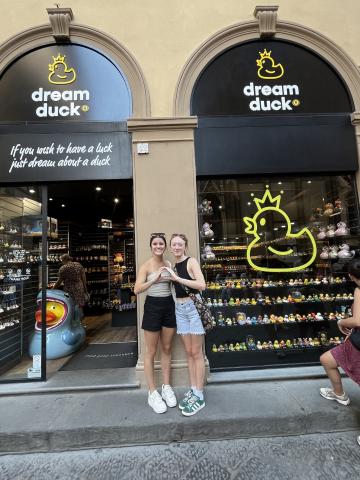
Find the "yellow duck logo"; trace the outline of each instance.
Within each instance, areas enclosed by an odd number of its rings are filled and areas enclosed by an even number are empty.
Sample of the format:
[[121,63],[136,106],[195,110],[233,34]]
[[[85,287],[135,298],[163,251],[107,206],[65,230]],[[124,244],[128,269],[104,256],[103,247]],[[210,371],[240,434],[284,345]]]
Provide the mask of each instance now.
[[282,77],[284,73],[284,68],[280,63],[276,64],[274,60],[271,56],[271,51],[268,52],[265,48],[263,52],[259,52],[260,58],[255,61],[258,67],[258,76],[263,79],[277,79]]
[[[285,211],[280,208],[281,196],[272,197],[271,192],[267,189],[262,199],[255,198],[254,200],[258,210],[252,218],[248,217],[243,218],[246,225],[245,232],[254,235],[254,238],[248,246],[246,254],[247,260],[249,264],[253,269],[268,272],[292,272],[302,270],[312,264],[316,257],[317,253],[317,249],[315,240],[309,229],[305,227],[296,233],[291,233],[292,226],[290,218]],[[311,247],[311,253],[305,257],[303,264],[292,267],[268,267],[254,264],[259,255],[252,257],[252,249],[265,245],[266,250],[272,255],[280,260],[294,254],[292,247],[282,251],[262,242],[259,232],[263,226],[265,233],[268,229],[267,224],[269,213],[273,215],[276,214],[285,225],[286,231],[283,239],[301,239],[309,242]],[[267,202],[271,205],[266,207]]]
[[65,55],[61,56],[60,52],[57,57],[53,57],[53,63],[49,65],[49,69],[50,73],[49,74],[48,79],[50,83],[59,85],[60,84],[70,84],[76,80],[76,73],[73,67],[69,69],[65,61]]

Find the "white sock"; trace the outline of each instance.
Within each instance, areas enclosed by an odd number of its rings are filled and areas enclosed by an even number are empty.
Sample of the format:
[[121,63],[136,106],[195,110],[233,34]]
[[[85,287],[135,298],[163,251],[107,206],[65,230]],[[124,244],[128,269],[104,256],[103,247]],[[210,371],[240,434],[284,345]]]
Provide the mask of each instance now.
[[201,400],[202,400],[203,402],[204,398],[203,390],[199,390],[195,388],[194,390],[193,388],[193,393]]
[[196,387],[195,386],[191,386],[190,388],[193,393],[196,389]]

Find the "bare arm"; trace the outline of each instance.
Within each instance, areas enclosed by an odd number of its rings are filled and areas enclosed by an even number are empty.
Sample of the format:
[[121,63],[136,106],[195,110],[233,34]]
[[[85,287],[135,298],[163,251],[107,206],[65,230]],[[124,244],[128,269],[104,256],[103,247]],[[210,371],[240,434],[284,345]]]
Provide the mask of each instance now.
[[353,316],[345,319],[338,320],[338,324],[339,328],[344,334],[348,334],[349,332],[344,331],[341,329],[348,330],[349,330],[356,327],[360,328],[360,289],[356,287],[354,294],[354,301],[352,310]]
[[191,280],[182,278],[175,274],[173,270],[168,268],[168,270],[171,274],[171,279],[186,287],[201,291],[203,291],[206,287],[206,283],[198,262],[196,259],[191,257],[188,262],[188,268],[189,274],[195,279]]

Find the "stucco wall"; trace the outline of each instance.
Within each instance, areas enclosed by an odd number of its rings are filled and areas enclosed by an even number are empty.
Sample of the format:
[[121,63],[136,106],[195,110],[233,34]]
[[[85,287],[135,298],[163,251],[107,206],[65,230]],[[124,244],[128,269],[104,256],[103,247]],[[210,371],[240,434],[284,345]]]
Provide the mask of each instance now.
[[[173,98],[176,84],[183,66],[195,49],[212,35],[223,28],[242,21],[253,20],[253,13],[255,5],[279,5],[278,19],[299,23],[316,30],[328,37],[347,52],[356,64],[360,64],[359,42],[360,38],[359,20],[360,16],[360,0],[347,0],[343,3],[336,0],[303,0],[299,2],[292,0],[280,0],[276,2],[267,0],[256,1],[246,0],[170,0],[110,0],[100,3],[96,0],[68,0],[59,6],[72,8],[74,15],[74,22],[96,28],[114,37],[128,49],[139,63],[149,87],[152,117],[171,116],[173,112]],[[55,7],[54,3],[43,0],[0,0],[1,12],[0,44],[20,31],[48,22],[46,8]]]

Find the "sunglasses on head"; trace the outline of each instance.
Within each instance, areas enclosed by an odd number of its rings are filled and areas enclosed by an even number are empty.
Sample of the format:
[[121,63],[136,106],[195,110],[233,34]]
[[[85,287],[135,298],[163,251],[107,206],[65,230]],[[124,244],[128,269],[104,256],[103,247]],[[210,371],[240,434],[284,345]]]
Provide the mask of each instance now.
[[156,233],[151,233],[150,236],[152,238],[160,237],[161,239],[161,237],[164,238],[166,237],[166,234],[161,232],[160,233],[158,232]]
[[184,234],[178,233],[173,233],[171,236],[172,238],[179,237],[183,239],[184,240],[186,240],[186,238]]

